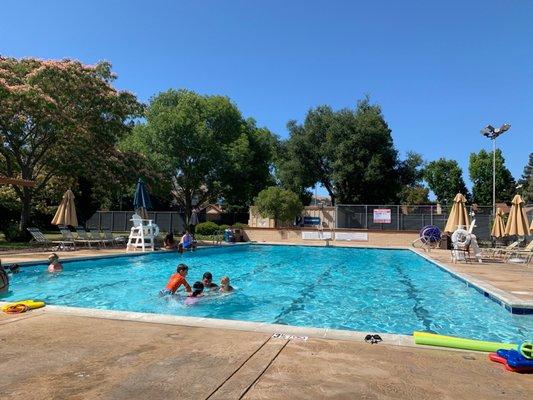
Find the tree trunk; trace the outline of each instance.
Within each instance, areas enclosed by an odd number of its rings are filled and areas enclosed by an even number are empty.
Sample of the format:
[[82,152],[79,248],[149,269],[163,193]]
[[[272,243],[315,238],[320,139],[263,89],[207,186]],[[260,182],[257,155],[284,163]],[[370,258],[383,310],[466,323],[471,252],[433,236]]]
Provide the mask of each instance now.
[[27,187],[23,187],[22,192],[21,200],[22,204],[21,214],[19,227],[23,233],[28,226],[30,219],[31,205],[32,195],[31,190]]

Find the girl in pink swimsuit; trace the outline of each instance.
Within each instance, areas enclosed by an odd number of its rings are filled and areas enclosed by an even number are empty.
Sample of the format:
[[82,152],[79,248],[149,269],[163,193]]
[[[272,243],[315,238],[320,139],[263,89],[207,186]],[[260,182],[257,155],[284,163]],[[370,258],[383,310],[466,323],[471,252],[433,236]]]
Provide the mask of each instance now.
[[184,300],[184,304],[190,306],[195,304],[199,301],[204,289],[204,285],[202,282],[198,281],[193,284],[192,290],[193,289],[192,293]]

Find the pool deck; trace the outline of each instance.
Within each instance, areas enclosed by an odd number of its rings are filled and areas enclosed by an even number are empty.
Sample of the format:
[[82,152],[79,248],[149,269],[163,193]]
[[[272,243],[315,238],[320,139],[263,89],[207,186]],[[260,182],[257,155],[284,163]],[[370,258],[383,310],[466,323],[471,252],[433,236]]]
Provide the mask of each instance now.
[[165,399],[422,399],[527,399],[531,393],[532,376],[507,372],[501,365],[488,361],[486,354],[468,352],[394,346],[328,339],[286,340],[263,333],[94,318],[63,315],[45,308],[14,316],[0,314],[0,399]]

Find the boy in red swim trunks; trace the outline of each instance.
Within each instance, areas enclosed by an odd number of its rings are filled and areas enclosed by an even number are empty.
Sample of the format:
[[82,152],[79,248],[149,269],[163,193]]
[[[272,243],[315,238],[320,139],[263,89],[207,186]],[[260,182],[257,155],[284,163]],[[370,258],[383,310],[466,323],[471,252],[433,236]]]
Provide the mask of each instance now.
[[159,292],[161,296],[169,295],[173,295],[182,284],[186,291],[190,293],[192,291],[190,286],[185,278],[188,272],[188,267],[184,264],[179,264],[177,267],[176,273],[172,274],[167,284],[164,289]]

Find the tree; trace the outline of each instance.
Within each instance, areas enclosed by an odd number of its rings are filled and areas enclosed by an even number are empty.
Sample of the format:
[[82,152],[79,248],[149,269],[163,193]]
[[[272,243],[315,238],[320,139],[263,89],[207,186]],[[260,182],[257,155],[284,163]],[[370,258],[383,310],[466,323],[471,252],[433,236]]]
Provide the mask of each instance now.
[[425,204],[429,203],[429,189],[425,187],[422,183],[424,175],[424,166],[425,164],[421,155],[411,151],[407,153],[407,158],[399,163],[398,170],[399,181],[401,186],[401,189],[399,193],[399,203],[409,205]]
[[522,186],[521,190],[522,196],[527,205],[528,202],[533,202],[533,153],[530,153],[528,163],[524,168],[523,174],[521,178],[518,183]]
[[[493,201],[492,191],[493,185],[493,153],[482,150],[478,153],[471,153],[469,163],[469,172],[470,178],[473,183],[472,192],[472,201],[480,205],[491,205]],[[495,156],[496,161],[495,166],[496,198],[496,202],[503,202],[511,200],[516,190],[516,183],[510,172],[504,164],[505,162],[500,149],[497,149]]]
[[359,101],[355,110],[345,109],[335,112],[328,106],[322,106],[309,110],[302,126],[293,121],[289,121],[288,126],[290,136],[288,140],[281,148],[284,153],[278,163],[277,175],[283,186],[296,189],[299,194],[305,194],[309,187],[320,184],[326,189],[333,203],[361,203],[365,202],[378,203],[394,201],[399,189],[397,174],[397,153],[394,148],[390,130],[382,115],[379,105],[371,104],[369,98]]
[[[104,62],[91,66],[73,60],[47,61],[32,59],[17,59],[0,57],[0,173],[38,181],[35,188],[13,188],[21,201],[21,229],[28,225],[33,197],[41,192],[53,177],[89,176],[102,174],[115,161],[121,161],[124,155],[116,151],[114,146],[118,140],[129,132],[133,118],[141,115],[142,107],[133,94],[115,89],[111,85],[116,76],[111,72],[111,64]],[[112,182],[108,176],[105,181]]]
[[187,219],[191,214],[193,203],[204,204],[222,197],[239,205],[248,205],[259,188],[267,187],[270,177],[269,169],[270,157],[269,146],[273,137],[267,129],[258,129],[253,121],[244,121],[239,110],[226,96],[202,96],[188,90],[169,90],[154,97],[146,110],[146,122],[136,126],[133,135],[122,143],[121,148],[140,152],[146,155],[154,167],[166,176],[171,184],[172,192],[178,204],[185,212]]
[[276,222],[280,221],[284,222],[292,220],[300,214],[303,208],[303,206],[297,194],[289,190],[277,187],[269,187],[269,188],[262,190],[255,199],[254,203],[260,215],[264,218],[273,218]]
[[458,164],[455,160],[448,160],[444,158],[439,158],[441,159],[428,163],[424,170],[424,177],[430,188],[436,196],[439,203],[449,204],[453,203],[453,199],[457,193],[462,193],[465,197],[469,198],[469,194],[462,176],[462,171]]

